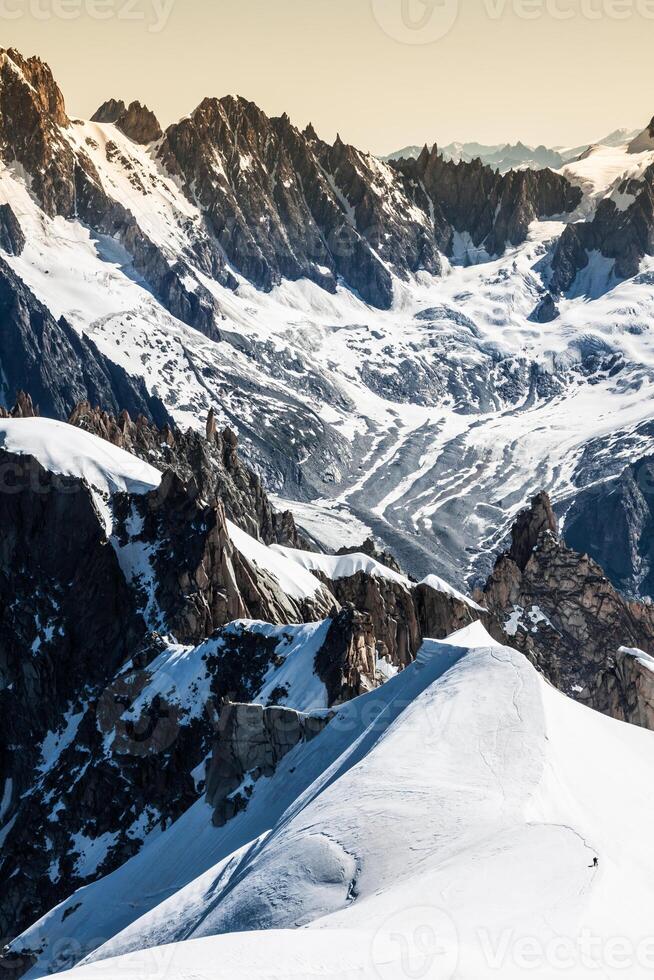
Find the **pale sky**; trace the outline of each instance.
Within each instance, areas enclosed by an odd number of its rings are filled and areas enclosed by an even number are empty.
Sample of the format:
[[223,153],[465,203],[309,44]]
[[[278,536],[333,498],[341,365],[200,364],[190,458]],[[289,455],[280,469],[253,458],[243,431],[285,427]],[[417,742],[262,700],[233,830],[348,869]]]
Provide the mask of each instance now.
[[191,111],[203,97],[237,93],[255,101],[272,116],[286,111],[299,127],[312,120],[320,136],[331,141],[339,130],[343,140],[380,154],[410,144],[458,139],[497,143],[505,141],[570,145],[598,139],[617,127],[644,128],[654,113],[654,90],[651,55],[654,32],[654,0],[458,0],[458,17],[447,33],[457,0],[0,0],[0,43],[48,60],[65,94],[70,114],[87,118],[107,97],[146,101],[165,125]]

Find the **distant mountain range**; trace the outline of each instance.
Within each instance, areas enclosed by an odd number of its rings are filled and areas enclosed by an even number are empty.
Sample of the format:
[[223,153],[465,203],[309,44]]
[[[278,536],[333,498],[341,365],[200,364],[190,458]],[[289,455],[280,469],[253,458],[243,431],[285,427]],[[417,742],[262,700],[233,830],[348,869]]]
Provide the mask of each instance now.
[[[572,161],[577,159],[593,145],[602,145],[616,147],[625,143],[634,138],[641,131],[637,130],[618,129],[593,144],[584,144],[574,147],[548,147],[542,144],[536,147],[527,145],[521,142],[491,145],[474,142],[453,142],[445,146],[439,146],[439,151],[445,159],[455,162],[471,162],[476,159],[502,174],[512,169],[540,169],[546,167],[557,169]],[[381,158],[386,161],[418,158],[424,147],[414,145],[405,147]]]

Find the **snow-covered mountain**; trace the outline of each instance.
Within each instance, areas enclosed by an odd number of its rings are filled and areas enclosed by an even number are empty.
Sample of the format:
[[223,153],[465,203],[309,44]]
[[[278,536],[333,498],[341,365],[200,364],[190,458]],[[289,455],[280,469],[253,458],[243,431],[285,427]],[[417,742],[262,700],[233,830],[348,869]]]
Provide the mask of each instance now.
[[[205,974],[217,957],[232,976],[282,975],[397,976],[403,955],[412,974],[477,977],[523,973],[521,939],[539,943],[544,978],[564,936],[571,942],[575,977],[599,968],[612,977],[611,941],[618,933],[634,946],[632,976],[639,976],[653,878],[642,838],[650,807],[654,623],[650,532],[654,519],[650,473],[654,432],[648,398],[654,379],[654,125],[549,159],[554,169],[500,168],[424,148],[412,159],[385,161],[266,114],[241,97],[209,98],[165,133],[148,107],[108,100],[89,121],[71,119],[48,66],[10,50],[0,52],[0,469],[0,683],[0,930],[9,940],[0,967],[31,979],[74,966],[79,980],[106,969],[143,975],[148,956],[183,980]],[[588,935],[597,940],[589,957],[576,943]]]
[[[495,943],[509,920],[537,928],[543,905],[556,901],[562,929],[582,921],[597,932],[614,908],[581,858],[618,861],[611,832],[585,823],[600,805],[581,745],[595,746],[603,767],[612,751],[620,784],[602,783],[618,822],[641,820],[647,778],[631,757],[647,759],[651,731],[625,735],[625,721],[653,731],[652,607],[624,601],[586,556],[573,553],[556,537],[556,519],[544,494],[515,523],[510,551],[499,558],[485,591],[472,600],[434,574],[418,583],[368,553],[328,554],[307,550],[290,517],[273,513],[257,478],[238,458],[233,435],[207,420],[206,435],[120,420],[81,404],[73,414],[74,425],[33,417],[24,398],[12,418],[0,420],[0,465],[10,493],[0,494],[1,565],[5,603],[0,609],[0,745],[3,751],[0,922],[12,939],[0,962],[15,974],[35,978],[78,963],[182,941],[181,977],[190,939],[252,930],[265,949],[279,931],[305,926],[367,933],[389,943],[384,920],[414,893],[423,909],[430,889],[447,896],[446,912],[470,970],[482,968],[471,934],[482,916]],[[506,905],[493,890],[481,906],[469,897],[489,861],[513,899]],[[312,958],[324,973],[331,955],[320,942],[296,950],[294,935],[287,955]],[[538,902],[527,902],[518,861],[539,867]],[[577,893],[579,874],[587,880],[580,905],[555,898]],[[558,705],[549,730],[541,719],[548,703]],[[544,814],[529,808],[542,793]],[[508,852],[496,866],[501,840]],[[455,887],[465,867],[466,888]],[[563,846],[563,865],[551,856]],[[575,788],[571,802],[560,785]]]
[[[84,964],[66,977],[87,980],[109,973],[137,977],[154,964],[179,979],[203,975],[214,962],[230,977],[268,977],[272,963],[278,976],[396,977],[420,967],[423,976],[472,978],[525,976],[525,941],[530,940],[532,976],[552,977],[552,958],[564,954],[575,977],[614,975],[611,940],[618,933],[631,951],[629,977],[648,975],[636,951],[648,929],[654,867],[641,835],[649,815],[652,769],[651,735],[580,708],[547,685],[523,656],[494,642],[478,625],[451,636],[447,642],[425,642],[414,664],[381,688],[340,708],[318,737],[289,751],[273,775],[253,783],[247,808],[221,833],[211,826],[209,805],[201,800],[168,830],[149,835],[139,855],[38,922],[23,939],[65,962],[67,935],[89,952]],[[592,949],[583,945],[583,936],[593,937]]]
[[[639,131],[630,132],[626,129],[618,129],[592,144],[585,144],[574,147],[548,147],[542,144],[538,146],[530,146],[521,142],[489,145],[476,142],[453,142],[446,145],[439,145],[439,150],[443,157],[456,163],[463,162],[471,162],[476,159],[500,173],[505,173],[513,169],[540,169],[546,167],[557,169],[567,163],[577,159],[592,146],[620,146],[639,135]],[[382,158],[386,161],[417,158],[423,150],[423,146],[409,145]]]
[[[209,410],[239,433],[244,452],[307,532],[325,544],[357,544],[372,531],[419,577],[435,571],[460,586],[484,574],[514,515],[537,488],[548,489],[560,508],[598,478],[616,477],[633,458],[651,451],[646,391],[651,379],[649,250],[645,201],[654,151],[597,146],[555,176],[550,171],[497,174],[472,162],[455,165],[430,152],[406,164],[385,164],[339,142],[330,148],[310,129],[301,134],[286,118],[271,120],[243,100],[211,100],[161,137],[144,107],[105,106],[94,123],[68,119],[61,94],[46,67],[11,52],[2,54],[2,158],[0,194],[8,237],[16,224],[25,243],[7,251],[2,276],[16,351],[60,351],[60,339],[44,341],[35,325],[43,321],[78,338],[78,380],[73,393],[56,389],[73,368],[46,371],[51,357],[2,354],[5,404],[12,404],[16,387],[30,390],[45,412],[65,418],[82,397],[163,420],[165,411],[180,425],[201,426]],[[91,384],[99,356],[116,378]],[[622,230],[612,239],[599,221],[606,212]],[[25,137],[20,119],[33,117],[38,140]],[[148,391],[127,397],[125,373]]]

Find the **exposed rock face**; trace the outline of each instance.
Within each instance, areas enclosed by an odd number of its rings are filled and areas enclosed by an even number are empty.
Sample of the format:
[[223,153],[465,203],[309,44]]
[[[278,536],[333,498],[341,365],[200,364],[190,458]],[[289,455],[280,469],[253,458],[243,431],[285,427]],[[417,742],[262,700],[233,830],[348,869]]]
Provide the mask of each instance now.
[[311,126],[301,133],[285,116],[271,120],[252,103],[231,97],[205,100],[190,116],[168,129],[160,151],[164,164],[184,181],[188,192],[200,204],[229,260],[249,279],[267,290],[282,278],[307,278],[332,291],[338,275],[375,307],[388,308],[393,295],[389,265],[402,279],[421,269],[437,275],[441,269],[438,249],[451,250],[454,231],[469,232],[475,244],[494,254],[525,240],[529,224],[537,217],[573,210],[582,195],[563,178],[548,171],[499,175],[480,164],[446,164],[435,149],[416,160],[383,163],[338,140],[331,146],[320,140]]
[[654,659],[639,650],[620,648],[613,659],[597,675],[591,685],[590,690],[593,705],[610,716],[654,731]]
[[[393,274],[407,281],[414,272],[441,273],[440,249],[451,252],[455,232],[468,233],[476,248],[495,255],[524,240],[533,218],[570,211],[581,194],[563,178],[545,170],[499,175],[478,163],[447,164],[434,148],[414,160],[385,163],[337,139],[332,146],[320,140],[311,126],[301,133],[286,116],[270,119],[255,105],[241,98],[205,99],[192,114],[162,133],[155,117],[144,105],[110,100],[93,116],[97,122],[111,122],[137,144],[159,143],[158,158],[203,216],[183,254],[175,262],[139,225],[138,217],[109,195],[87,151],[79,145],[65,111],[63,98],[45,64],[10,51],[0,54],[0,159],[21,164],[31,179],[31,189],[47,214],[81,219],[97,233],[115,238],[131,256],[136,270],[172,314],[216,340],[220,313],[215,300],[192,267],[230,288],[237,286],[224,257],[247,279],[266,290],[285,279],[307,278],[333,292],[340,278],[374,307],[390,308],[393,294]],[[138,186],[147,195],[146,180]],[[115,145],[106,152],[120,154]]]
[[312,741],[325,727],[331,718],[330,714],[316,715],[306,714],[282,707],[267,707],[257,704],[238,704],[226,703],[222,709],[218,725],[218,735],[207,771],[207,801],[214,807],[213,822],[218,828],[246,807],[249,797],[247,783],[256,781],[263,776],[271,776],[280,761],[299,743]]
[[627,179],[618,188],[619,193],[633,196],[633,202],[624,210],[620,210],[614,201],[608,197],[601,201],[591,222],[579,222],[567,225],[556,246],[552,262],[551,289],[563,293],[572,287],[579,272],[588,266],[590,253],[596,251],[606,258],[615,260],[614,270],[616,278],[625,279],[636,275],[644,256],[654,254],[654,166],[650,166],[643,175],[641,180]]
[[[323,618],[329,610],[332,600],[327,590],[318,589],[313,596],[300,600],[285,594],[268,572],[255,566],[236,549],[229,535],[223,502],[218,499],[204,500],[194,477],[186,482],[171,470],[167,470],[158,489],[144,496],[118,495],[114,498],[115,523],[114,532],[121,549],[135,546],[147,549],[154,574],[153,588],[157,609],[150,607],[151,627],[164,627],[182,643],[198,643],[216,629],[235,619],[256,619],[274,623],[310,622]],[[143,594],[144,607],[148,607],[149,595]]]
[[556,536],[558,532],[558,524],[548,494],[541,493],[532,499],[530,508],[521,512],[516,520],[511,533],[512,541],[508,556],[513,560],[520,570],[524,571],[542,534],[550,532]]
[[490,255],[502,255],[509,244],[516,245],[526,240],[529,226],[536,218],[556,215],[574,210],[583,195],[564,178],[548,170],[536,171],[514,171],[501,175],[477,160],[469,164],[445,161],[435,145],[430,151],[426,146],[417,160],[401,161],[397,166],[408,176],[413,176],[426,191],[435,209],[435,225],[438,244],[447,252],[451,252],[453,231],[469,233],[473,246],[482,249]]
[[69,125],[62,94],[55,82],[49,67],[37,58],[24,59],[15,49],[0,50],[0,157],[6,164],[19,163],[32,178],[32,190],[48,215],[61,214],[69,217],[74,211],[74,156],[69,144],[61,135],[60,128]]
[[[0,51],[0,159],[9,164],[19,163],[30,177],[32,191],[47,215],[81,219],[96,232],[116,238],[132,257],[136,269],[172,314],[212,337],[217,337],[215,301],[198,280],[189,288],[188,269],[182,257],[173,263],[140,227],[135,216],[118,201],[109,197],[90,158],[83,150],[73,148],[63,97],[48,67],[38,59],[25,60],[14,50]],[[139,141],[160,132],[156,118],[137,102],[121,112],[116,120],[132,139]],[[204,237],[198,244],[206,272],[227,285],[234,283],[231,275],[225,270],[222,255]],[[110,118],[123,104],[111,103],[100,114]]]
[[411,589],[421,633],[423,638],[442,639],[475,622],[481,621],[489,633],[500,642],[506,642],[506,638],[500,626],[488,612],[472,603],[432,587],[426,583],[420,583]]
[[132,378],[121,368],[104,357],[89,339],[76,333],[63,318],[56,322],[45,306],[41,304],[4,261],[0,258],[0,398],[7,406],[17,390],[29,391],[44,415],[63,420],[67,418],[78,401],[86,399],[101,403],[117,413],[123,406],[135,415],[142,414],[162,425],[169,418],[159,399],[149,396],[142,380]]
[[0,738],[0,772],[12,793],[2,821],[15,820],[2,852],[3,886],[0,890],[0,934],[7,935],[32,921],[42,909],[65,897],[51,882],[47,872],[52,859],[42,838],[32,836],[34,770],[39,762],[40,747],[49,731],[59,731],[65,711],[75,711],[84,690],[106,683],[142,640],[145,630],[111,547],[106,547],[101,520],[90,492],[81,481],[49,475],[33,458],[0,452],[5,493],[0,493]]
[[544,324],[552,322],[560,316],[560,312],[554,298],[550,292],[547,292],[539,302],[529,319],[540,324]]
[[40,415],[38,408],[34,406],[31,396],[22,391],[18,391],[16,398],[16,403],[12,409],[8,410],[0,406],[0,418],[34,418]]
[[86,401],[78,404],[69,418],[70,423],[84,429],[139,457],[162,470],[170,469],[183,481],[194,481],[198,496],[206,501],[221,499],[229,518],[246,532],[268,544],[276,543],[293,547],[304,547],[290,512],[278,513],[272,508],[259,476],[243,463],[238,452],[238,439],[232,429],[218,431],[213,413],[208,416],[206,436],[191,430],[183,433],[167,424],[160,428],[141,415],[134,421],[125,410],[117,418]]
[[8,203],[0,205],[0,248],[10,255],[20,255],[24,249],[25,243],[25,238],[19,222],[15,215],[13,210]]
[[112,98],[108,100],[99,107],[91,118],[91,121],[106,124],[115,124],[127,109],[124,100],[117,100]]
[[[486,609],[444,590],[436,580],[415,584],[408,580],[360,570],[354,574],[331,579],[319,571],[313,573],[323,581],[347,612],[341,613],[341,628],[351,632],[355,628],[367,639],[345,644],[339,641],[338,648],[342,653],[348,645],[352,652],[343,654],[345,667],[333,681],[325,681],[332,697],[338,698],[338,690],[345,689],[347,699],[375,686],[378,681],[375,669],[375,659],[370,652],[370,642],[375,647],[377,659],[383,660],[392,668],[402,670],[414,660],[424,638],[441,639],[480,619],[492,635],[502,641],[506,639],[500,626]],[[325,677],[325,667],[321,665],[320,675]],[[347,680],[351,669],[354,681]],[[366,621],[357,619],[364,612]],[[335,622],[335,637],[339,631]],[[320,656],[326,656],[324,649]]]
[[[6,493],[0,493],[0,780],[3,802],[0,818],[5,836],[0,861],[0,936],[14,935],[80,886],[119,865],[139,848],[144,833],[158,823],[176,819],[199,795],[191,772],[206,758],[214,732],[213,714],[200,703],[194,712],[160,694],[156,685],[144,701],[158,658],[166,655],[167,645],[147,629],[153,618],[185,640],[200,640],[235,617],[264,618],[278,622],[319,620],[334,602],[326,590],[303,602],[284,595],[277,582],[238,552],[229,537],[221,501],[203,501],[192,478],[186,483],[168,469],[158,490],[148,495],[118,495],[113,498],[114,534],[107,542],[104,519],[91,490],[82,481],[50,475],[33,459],[0,451],[0,468]],[[282,640],[228,629],[197,654],[198,684],[207,677],[218,701],[230,693],[245,699],[256,694]],[[79,840],[104,840],[102,861],[87,869],[78,859]],[[26,417],[36,412],[29,398],[21,394],[11,417]],[[140,556],[134,573],[121,548],[129,542]],[[137,700],[140,706],[136,718],[130,711]]]
[[[557,536],[548,497],[541,493],[533,502],[531,509],[520,515],[515,526],[511,551],[499,558],[480,598],[503,625],[511,644],[524,651],[554,684],[570,696],[601,711],[616,712],[615,716],[638,724],[648,716],[644,706],[634,702],[635,685],[630,681],[625,689],[619,688],[627,674],[614,669],[620,647],[636,648],[647,653],[654,652],[654,609],[650,606],[625,600],[613,587],[597,564],[587,556],[572,551]],[[611,676],[612,698],[608,697],[606,685],[598,685],[597,675]]]
[[334,190],[303,135],[284,118],[271,120],[253,104],[230,97],[204,100],[190,116],[169,128],[160,152],[162,160],[171,172],[178,174],[205,214],[221,247],[238,270],[261,288],[269,289],[283,278],[295,279],[306,277],[333,291],[339,273],[370,302],[382,306],[390,305],[391,279],[354,223],[349,222],[347,206]]
[[340,603],[344,605],[348,603],[360,610],[365,610],[370,616],[380,655],[387,658],[392,665],[405,668],[414,658],[421,644],[421,634],[411,593],[405,586],[391,579],[366,574],[361,571],[352,576],[338,579],[331,584],[332,590]]
[[373,621],[369,612],[360,612],[349,602],[340,612],[333,610],[331,615],[332,621],[324,644],[316,656],[315,670],[327,688],[329,704],[336,705],[352,699],[377,686],[376,668],[377,650]]
[[134,142],[145,145],[158,140],[163,136],[163,132],[154,113],[138,101],[133,101],[127,108],[122,100],[117,101],[112,99],[102,105],[92,117],[92,121],[103,123],[113,123]]
[[578,551],[586,552],[599,563],[618,590],[632,597],[654,597],[654,460],[646,458],[628,466],[617,479],[595,482],[592,486],[578,494],[566,513],[564,536],[568,545]]

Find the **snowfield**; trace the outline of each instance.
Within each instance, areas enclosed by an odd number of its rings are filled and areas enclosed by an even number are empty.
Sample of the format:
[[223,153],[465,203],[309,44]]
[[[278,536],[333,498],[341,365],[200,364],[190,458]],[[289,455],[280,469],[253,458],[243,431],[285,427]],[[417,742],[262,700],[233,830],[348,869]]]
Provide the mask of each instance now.
[[70,980],[94,980],[103,976],[156,976],[186,980],[215,976],[216,963],[225,977],[441,978],[554,977],[565,962],[568,976],[651,976],[654,854],[642,832],[651,815],[654,768],[652,733],[613,721],[576,704],[549,686],[522,655],[495,643],[478,623],[441,642],[426,641],[415,663],[375,691],[341,707],[321,735],[287,755],[271,778],[258,780],[247,808],[220,830],[211,826],[211,810],[201,800],[168,829],[147,838],[142,851],[111,875],[76,894],[25,933],[18,944],[44,950],[30,978],[65,965],[65,937],[73,936],[88,955]]

